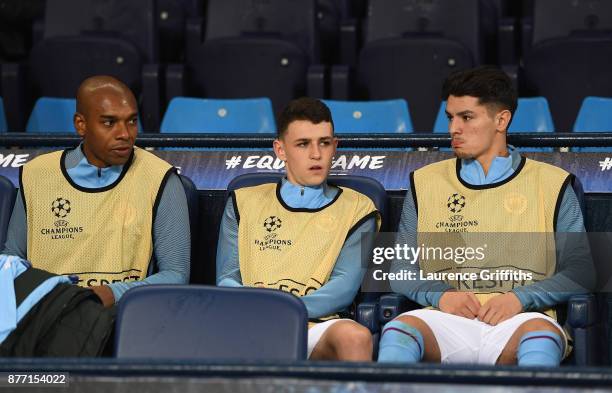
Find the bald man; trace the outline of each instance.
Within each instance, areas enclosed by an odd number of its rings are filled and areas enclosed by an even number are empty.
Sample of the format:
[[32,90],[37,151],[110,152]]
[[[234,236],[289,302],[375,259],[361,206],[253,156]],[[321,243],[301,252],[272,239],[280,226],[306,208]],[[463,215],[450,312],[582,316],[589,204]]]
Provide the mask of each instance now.
[[[144,284],[183,284],[188,282],[189,274],[190,246],[189,218],[185,193],[179,178],[171,165],[134,145],[137,132],[137,104],[134,96],[125,84],[109,76],[96,76],[84,80],[77,91],[77,112],[74,116],[74,127],[83,140],[79,147],[37,156],[20,169],[20,189],[10,221],[4,253],[30,260],[35,267],[58,274],[78,276],[79,285],[90,287],[105,306],[114,305],[129,288]],[[153,259],[158,271],[147,277]]]

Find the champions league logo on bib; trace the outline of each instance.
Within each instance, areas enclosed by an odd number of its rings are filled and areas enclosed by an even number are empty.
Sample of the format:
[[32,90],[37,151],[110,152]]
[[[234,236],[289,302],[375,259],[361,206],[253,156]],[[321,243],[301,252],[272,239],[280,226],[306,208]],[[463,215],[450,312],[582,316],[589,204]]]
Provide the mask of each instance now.
[[260,251],[270,250],[274,250],[281,251],[283,247],[292,245],[292,240],[286,240],[278,238],[278,233],[274,233],[282,227],[282,218],[275,216],[270,216],[264,220],[263,225],[264,231],[265,229],[263,240],[257,239],[254,240],[255,245],[259,248]]
[[464,220],[464,216],[460,214],[466,207],[468,203],[466,197],[458,193],[454,193],[447,198],[446,207],[451,214],[449,217],[448,221],[441,221],[436,224],[436,228],[443,229],[447,232],[468,232],[468,227],[478,226],[478,220]]
[[55,228],[45,228],[41,229],[41,234],[50,236],[50,238],[54,240],[59,239],[74,239],[74,234],[83,232],[83,227],[69,227],[69,222],[66,218],[72,210],[70,201],[63,197],[59,197],[51,202],[51,212],[55,218],[59,218],[54,223]]

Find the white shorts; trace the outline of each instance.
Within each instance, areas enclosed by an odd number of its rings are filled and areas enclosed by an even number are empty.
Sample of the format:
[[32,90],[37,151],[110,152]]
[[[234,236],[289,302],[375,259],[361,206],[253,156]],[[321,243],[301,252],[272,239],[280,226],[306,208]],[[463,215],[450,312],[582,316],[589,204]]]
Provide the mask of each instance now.
[[312,352],[317,343],[319,342],[322,336],[328,328],[338,321],[348,321],[355,322],[350,319],[339,319],[334,319],[328,320],[324,322],[318,323],[311,327],[308,331],[307,354],[308,358],[310,358]]
[[495,326],[490,325],[475,319],[471,319],[431,309],[418,309],[401,314],[417,317],[426,323],[432,331],[437,341],[441,355],[441,363],[485,364],[494,365],[508,342],[520,325],[529,320],[539,318],[549,321],[561,331],[567,347],[567,338],[564,331],[556,320],[542,313],[532,312],[521,313]]

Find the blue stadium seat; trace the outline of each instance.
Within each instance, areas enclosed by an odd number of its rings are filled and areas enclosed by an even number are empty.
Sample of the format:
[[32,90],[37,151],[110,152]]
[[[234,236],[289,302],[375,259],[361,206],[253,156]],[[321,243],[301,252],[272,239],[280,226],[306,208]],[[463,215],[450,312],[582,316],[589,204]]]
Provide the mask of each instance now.
[[265,98],[239,99],[209,99],[182,97],[174,97],[169,104],[161,124],[160,132],[165,133],[276,133],[276,127],[271,103],[269,99]]
[[[75,132],[73,118],[76,111],[76,99],[72,98],[44,97],[40,97],[36,102],[28,120],[26,127],[26,132],[55,133],[71,133]],[[143,129],[139,117],[138,122],[138,130]]]
[[403,99],[398,99],[394,100],[374,101],[347,101],[325,100],[324,101],[331,111],[336,133],[409,133],[413,132],[413,128],[407,102]]
[[[552,118],[546,98],[542,97],[534,97],[532,98],[519,98],[518,105],[508,131],[509,133],[520,132],[555,132]],[[443,101],[440,106],[433,129],[434,133],[448,133],[448,119],[445,112],[446,105],[446,101]],[[534,148],[527,147],[519,149],[522,151],[531,151],[536,152],[549,151],[553,151],[553,148]]]
[[36,102],[28,120],[26,127],[26,132],[59,133],[72,133],[75,131],[73,123],[73,118],[76,111],[76,100],[72,98],[41,97]]
[[[573,132],[612,132],[612,117],[609,115],[612,110],[612,98],[602,97],[586,97],[583,101],[574,124]],[[570,150],[577,152],[608,152],[612,151],[612,147],[575,147]]]
[[115,354],[116,358],[190,359],[223,361],[230,360],[251,361],[262,360],[279,361],[306,360],[307,338],[307,313],[304,304],[293,295],[279,291],[255,288],[227,288],[204,286],[155,285],[136,287],[126,292],[119,304],[115,335]]
[[8,226],[17,192],[16,188],[10,180],[3,176],[0,176],[0,247],[4,248],[4,244],[6,240]]
[[612,96],[612,80],[609,76],[612,65],[612,37],[609,33],[612,29],[612,1],[572,0],[536,0],[534,4],[533,25],[523,24],[524,32],[532,30],[532,35],[524,34],[524,86],[530,94],[546,97],[549,102],[557,130],[567,132],[571,130],[583,98],[589,96],[597,96],[608,97]]
[[0,98],[0,132],[5,132],[8,130],[6,117],[4,107],[3,100],[1,96]]
[[612,111],[612,98],[608,97],[594,97],[590,96],[585,98],[583,101],[573,127],[573,132],[612,132],[612,116],[609,115]]

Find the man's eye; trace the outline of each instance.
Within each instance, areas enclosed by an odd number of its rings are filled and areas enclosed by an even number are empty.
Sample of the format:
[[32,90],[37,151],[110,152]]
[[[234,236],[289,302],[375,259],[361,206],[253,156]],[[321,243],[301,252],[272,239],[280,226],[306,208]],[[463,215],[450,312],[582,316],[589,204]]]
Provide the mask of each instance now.
[[330,145],[331,142],[329,141],[323,141],[319,143],[321,144],[319,145],[325,146]]
[[114,122],[109,120],[108,121],[104,121],[103,124],[104,126],[108,127],[112,127],[114,124]]
[[308,144],[304,142],[300,142],[302,143],[298,143],[297,146],[300,147],[304,147]]
[[130,121],[129,119],[129,124],[131,125],[135,125],[137,123],[137,119],[131,119]]
[[466,121],[468,121],[472,119],[472,117],[470,116],[465,115],[464,117],[463,115],[463,120]]

